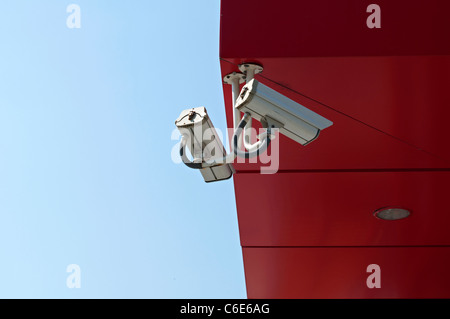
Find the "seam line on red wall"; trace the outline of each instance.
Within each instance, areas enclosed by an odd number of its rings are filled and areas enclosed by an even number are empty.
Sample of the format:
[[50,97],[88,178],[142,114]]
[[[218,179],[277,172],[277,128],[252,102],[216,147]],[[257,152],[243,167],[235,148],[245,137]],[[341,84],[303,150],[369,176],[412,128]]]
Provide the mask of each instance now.
[[263,249],[272,248],[279,248],[283,249],[288,248],[343,248],[434,248],[432,247],[439,248],[443,248],[450,247],[450,245],[384,245],[380,246],[240,246],[243,248],[252,248],[250,249],[259,248]]
[[[407,168],[409,169],[314,169],[284,170],[280,170],[275,174],[281,173],[281,174],[285,173],[289,174],[294,173],[354,173],[369,173],[392,172],[449,172],[450,168],[411,168],[413,169]],[[235,173],[238,174],[261,174],[260,170],[241,170]]]

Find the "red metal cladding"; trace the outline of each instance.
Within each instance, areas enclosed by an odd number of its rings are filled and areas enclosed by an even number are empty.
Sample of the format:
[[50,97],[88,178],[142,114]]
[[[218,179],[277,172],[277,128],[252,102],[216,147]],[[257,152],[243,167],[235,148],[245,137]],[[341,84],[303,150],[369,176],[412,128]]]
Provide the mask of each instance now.
[[[240,231],[241,245],[245,247],[261,246],[266,247],[289,246],[397,246],[450,245],[450,208],[448,198],[450,171],[437,171],[373,172],[298,172],[264,175],[253,173],[243,173],[235,175],[235,188]],[[372,215],[378,209],[390,206],[404,208],[411,211],[411,215],[403,220],[389,221],[378,219]]]
[[[448,14],[450,10],[450,2],[446,0],[338,0],[316,0],[312,1],[294,0],[222,0],[221,13],[220,58],[279,57],[346,56],[442,55],[450,53],[450,32]],[[367,10],[368,6],[375,3],[381,7],[381,29],[368,29],[366,21],[370,14]]]
[[[263,73],[256,76],[258,80],[333,122],[333,126],[323,130],[317,140],[304,147],[281,135],[279,141],[279,173],[271,175],[260,175],[260,163],[236,163],[237,173],[234,177],[241,241],[243,248],[248,297],[257,298],[450,298],[450,272],[450,248],[448,195],[450,175],[450,133],[447,122],[450,117],[450,49],[450,25],[447,16],[450,11],[450,2],[446,0],[400,0],[396,1],[334,0],[301,1],[297,0],[222,0],[220,49],[222,76],[238,70],[237,66],[244,62],[256,62],[264,67]],[[375,218],[372,212],[385,206],[404,207],[412,212],[405,220],[387,221]],[[381,266],[382,287],[370,289],[366,284],[366,267],[373,263]],[[381,8],[381,29],[367,28],[367,7],[374,2]],[[231,87],[223,84],[228,126],[232,124]]]
[[[450,56],[416,56],[414,57],[359,57],[337,58],[297,58],[257,59],[265,68],[259,80],[334,122],[333,126],[323,131],[317,141],[327,150],[338,155],[338,160],[329,164],[337,168],[360,167],[370,168],[389,167],[450,167],[450,130],[447,130],[447,123],[450,116],[450,94],[445,94],[450,84]],[[304,149],[289,145],[285,148],[296,149],[299,158],[303,152],[316,152],[305,149],[320,147],[314,141]],[[235,69],[236,65],[222,60],[222,69],[224,73]],[[326,165],[313,155],[307,155],[319,167]],[[391,154],[389,163],[383,163],[387,152]],[[339,165],[339,158],[345,162],[347,166]],[[359,150],[362,154],[355,156],[355,150]],[[418,151],[424,154],[411,154]],[[231,113],[231,106],[226,109]],[[242,61],[234,60],[237,64]]]
[[[343,247],[333,248],[322,247],[318,248],[243,248],[244,261],[248,298],[260,299],[271,298],[411,298],[450,298],[450,277],[447,272],[450,267],[450,247]],[[369,288],[366,281],[370,275],[375,274],[373,270],[368,272],[366,267],[373,264],[379,265],[379,280],[380,288]]]

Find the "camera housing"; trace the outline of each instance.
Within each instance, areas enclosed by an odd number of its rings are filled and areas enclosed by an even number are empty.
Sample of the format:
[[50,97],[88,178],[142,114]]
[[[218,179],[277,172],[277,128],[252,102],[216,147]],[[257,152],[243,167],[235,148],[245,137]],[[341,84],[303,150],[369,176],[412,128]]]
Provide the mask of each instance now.
[[306,145],[317,138],[321,130],[331,126],[334,123],[301,105],[254,79],[252,79],[244,85],[236,101],[235,108],[244,113],[248,113],[253,118],[259,121],[266,127],[279,128],[280,133],[294,140],[302,145]]
[[[198,107],[182,111],[175,124],[183,137],[181,143],[180,154],[184,163],[189,167],[199,169],[206,183],[229,179],[233,175],[234,171],[232,164],[224,162],[226,151],[204,107]],[[188,160],[185,150],[186,145],[193,157],[193,161]],[[205,163],[217,161],[219,164],[209,165]]]

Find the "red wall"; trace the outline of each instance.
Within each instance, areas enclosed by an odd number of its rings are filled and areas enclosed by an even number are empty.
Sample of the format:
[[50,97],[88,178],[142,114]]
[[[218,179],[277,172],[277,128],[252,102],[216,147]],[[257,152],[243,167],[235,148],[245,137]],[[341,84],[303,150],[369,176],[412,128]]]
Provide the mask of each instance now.
[[[447,128],[450,115],[450,25],[447,15],[450,10],[450,2],[446,0],[421,1],[301,0],[222,0],[220,57],[223,76],[237,69],[239,63],[251,61],[260,63],[265,68],[258,80],[334,122],[333,126],[323,131],[317,140],[306,146],[302,146],[282,136],[280,140],[280,168],[276,175],[259,175],[260,164],[236,164],[237,173],[234,178],[241,240],[249,298],[450,298],[450,208],[448,204],[450,175],[450,132]],[[398,221],[382,221],[373,216],[374,210],[387,206],[401,206],[411,211],[411,217]],[[373,2],[381,7],[381,29],[368,29],[366,7]],[[366,267],[377,263],[381,269],[381,288],[368,288]],[[232,123],[231,100],[231,86],[224,84],[225,103],[229,128]]]

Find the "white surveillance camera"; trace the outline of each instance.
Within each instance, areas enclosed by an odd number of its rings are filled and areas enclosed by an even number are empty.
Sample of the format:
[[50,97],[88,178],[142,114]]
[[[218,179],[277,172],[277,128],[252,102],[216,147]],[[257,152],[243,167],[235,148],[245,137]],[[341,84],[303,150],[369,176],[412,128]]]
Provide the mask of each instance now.
[[294,140],[302,145],[306,145],[318,137],[320,131],[332,125],[332,122],[263,84],[254,79],[252,79],[243,87],[236,101],[235,108],[240,111],[249,115],[262,123],[263,127],[270,128],[278,128],[280,133]]
[[[213,182],[228,179],[233,175],[234,169],[232,165],[226,162],[226,151],[204,107],[198,107],[182,111],[175,124],[182,135],[180,147],[180,155],[183,161],[188,167],[200,170],[205,182]],[[186,153],[186,146],[187,146],[193,158],[193,162],[189,160]]]

